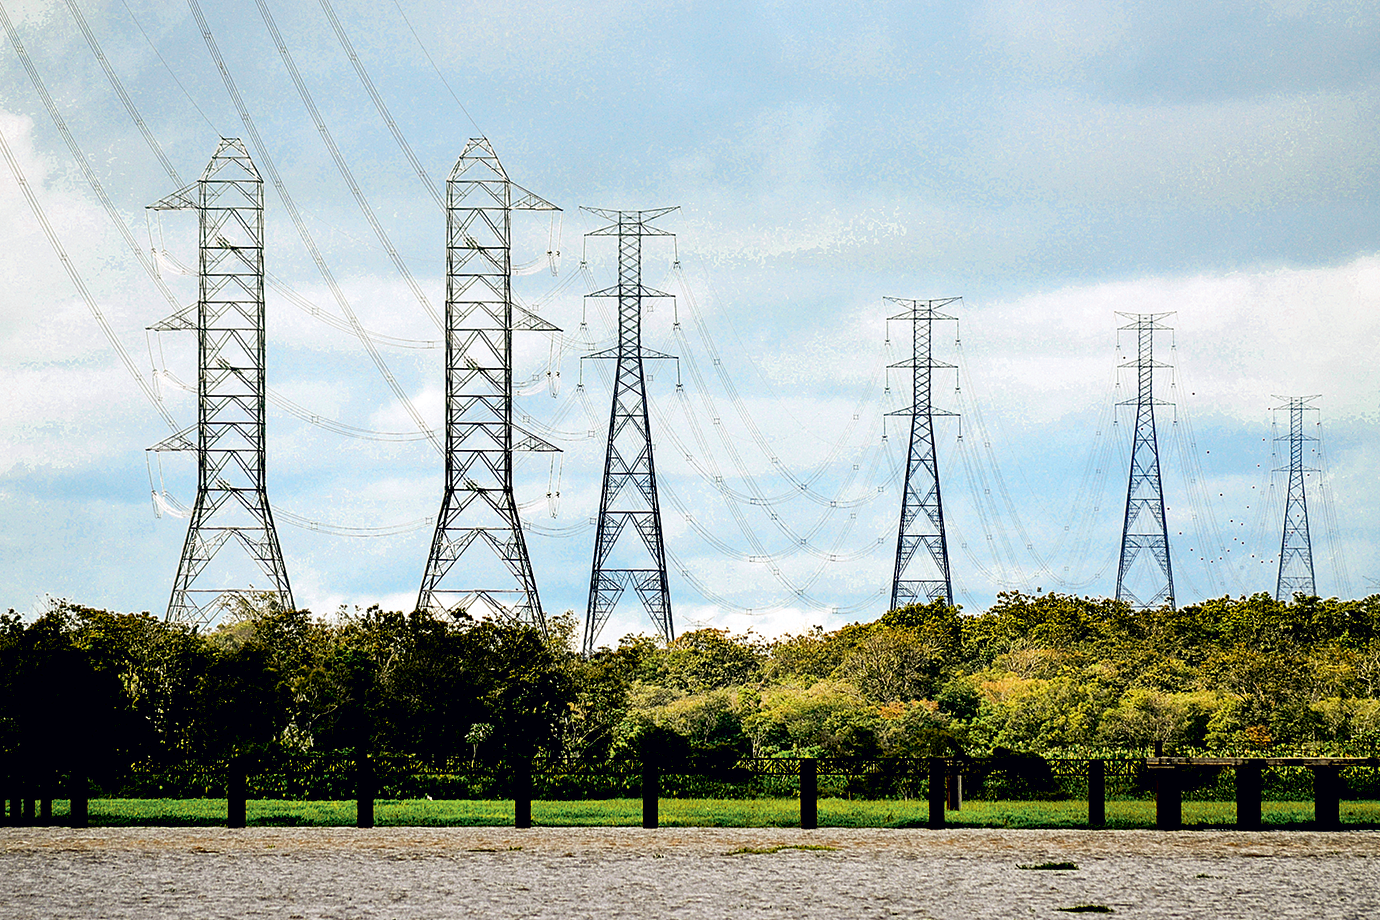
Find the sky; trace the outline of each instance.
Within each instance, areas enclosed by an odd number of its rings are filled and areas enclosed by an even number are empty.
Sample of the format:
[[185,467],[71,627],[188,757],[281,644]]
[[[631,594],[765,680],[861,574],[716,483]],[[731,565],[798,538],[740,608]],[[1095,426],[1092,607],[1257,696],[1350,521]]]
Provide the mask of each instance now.
[[[444,216],[377,109],[331,24],[332,13],[401,136],[432,183],[441,184],[470,136],[488,137],[513,180],[563,210],[514,218],[515,294],[565,333],[517,338],[518,420],[564,450],[520,458],[516,487],[544,609],[585,614],[610,394],[606,362],[579,360],[614,334],[608,302],[581,296],[613,281],[617,253],[583,208],[680,208],[657,223],[676,237],[646,242],[643,281],[671,294],[644,314],[645,343],[681,360],[649,364],[649,394],[676,629],[710,626],[774,635],[877,617],[890,594],[906,444],[907,369],[909,331],[886,298],[963,297],[934,333],[936,406],[959,413],[935,428],[956,597],[968,612],[986,609],[1001,590],[1112,594],[1125,498],[1134,380],[1126,313],[1171,313],[1155,343],[1158,428],[1177,600],[1274,590],[1283,508],[1281,397],[1313,395],[1307,479],[1319,595],[1371,594],[1380,575],[1379,419],[1374,351],[1380,319],[1380,8],[1364,2],[608,3],[268,0],[200,5],[263,147],[242,122],[189,5],[141,0],[2,0],[6,14],[86,166],[71,152],[7,34],[0,44],[0,134],[108,327],[109,336],[74,286],[7,163],[0,181],[0,606],[33,616],[56,598],[123,611],[165,610],[196,485],[192,455],[145,451],[170,433],[136,373],[180,426],[194,423],[195,343],[188,334],[146,331],[172,311],[124,237],[127,232],[183,303],[195,300],[195,217],[144,208],[178,188],[148,138],[184,183],[198,177],[221,137],[243,137],[262,172],[271,160],[313,241],[399,386],[429,426],[443,419],[443,359],[428,311],[444,304]],[[346,324],[278,190],[266,187],[267,269],[294,296],[268,291],[268,490],[297,604],[326,616],[346,605],[412,609],[440,500],[442,463]],[[263,14],[268,13],[358,191],[353,193],[291,79]],[[599,641],[652,628],[639,606],[624,599]],[[133,119],[72,12],[77,10],[140,120]],[[344,438],[340,425],[389,435]]]

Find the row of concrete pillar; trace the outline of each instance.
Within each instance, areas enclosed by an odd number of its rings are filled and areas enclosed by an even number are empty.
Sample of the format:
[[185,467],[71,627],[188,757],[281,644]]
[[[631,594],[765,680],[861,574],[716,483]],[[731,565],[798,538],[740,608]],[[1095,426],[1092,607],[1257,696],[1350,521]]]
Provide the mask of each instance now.
[[[962,774],[945,758],[930,758],[928,765],[928,828],[944,828],[947,811],[962,808]],[[1256,831],[1262,827],[1262,800],[1264,760],[1249,760],[1235,764],[1237,828]],[[1171,831],[1182,826],[1183,765],[1151,764],[1151,772],[1156,781],[1156,828]],[[1319,829],[1340,829],[1341,767],[1335,764],[1310,764],[1314,777],[1315,826]],[[36,798],[18,794],[8,799],[0,798],[0,820],[8,824],[52,823],[52,795]],[[227,827],[242,828],[247,824],[247,762],[232,758],[227,773]],[[812,757],[799,759],[800,828],[811,829],[818,827],[818,761]],[[369,757],[361,757],[356,764],[357,827],[374,827],[375,770]],[[1088,826],[1094,828],[1106,825],[1106,762],[1094,759],[1088,763]],[[645,765],[641,777],[644,828],[658,828],[661,772],[655,765]],[[514,825],[520,828],[531,827],[532,775],[530,766],[520,768],[513,777]],[[88,785],[85,777],[75,776],[68,781],[69,827],[89,826]]]
[[[38,790],[17,789],[11,792],[8,798],[0,796],[0,824],[15,825],[53,824],[53,788],[41,785]],[[75,775],[68,778],[65,791],[69,804],[69,814],[62,823],[69,826],[84,827],[89,826],[89,787],[86,777]],[[31,795],[32,791],[38,791],[38,796]]]
[[[1249,760],[1235,764],[1237,829],[1258,831],[1262,826],[1262,804],[1263,774],[1267,764],[1264,760]],[[1340,766],[1335,764],[1309,764],[1314,780],[1314,826],[1321,830],[1340,830],[1340,803],[1342,788]],[[1184,767],[1177,765],[1152,765],[1151,770],[1156,779],[1156,828],[1164,830],[1173,830],[1182,827],[1182,781]],[[1092,811],[1090,791],[1090,824]]]

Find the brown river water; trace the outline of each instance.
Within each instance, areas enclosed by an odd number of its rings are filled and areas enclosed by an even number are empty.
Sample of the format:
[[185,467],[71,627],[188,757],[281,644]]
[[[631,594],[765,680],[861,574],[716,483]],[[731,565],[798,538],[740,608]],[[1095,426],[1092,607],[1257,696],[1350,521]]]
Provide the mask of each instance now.
[[[1062,908],[1097,906],[1127,918],[1380,918],[1380,832],[1093,831],[824,829],[444,828],[249,828],[128,828],[114,829],[0,828],[0,918],[343,918],[682,918],[1058,918],[1078,915]],[[1021,869],[1045,862],[1073,862],[1076,870]]]

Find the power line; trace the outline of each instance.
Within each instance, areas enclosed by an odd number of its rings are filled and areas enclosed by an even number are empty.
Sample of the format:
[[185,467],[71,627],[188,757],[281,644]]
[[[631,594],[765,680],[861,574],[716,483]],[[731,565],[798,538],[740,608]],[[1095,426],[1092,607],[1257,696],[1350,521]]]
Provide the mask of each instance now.
[[446,204],[436,186],[412,150],[375,87],[344,30],[329,0],[320,0],[320,5],[327,17],[337,38],[381,117],[418,177],[439,208],[446,210]]
[[235,83],[210,29],[198,0],[188,0],[204,41],[243,124],[252,139],[259,154],[259,160],[275,188],[320,274],[386,383],[412,419],[419,431],[428,432],[428,439],[437,451],[443,453],[442,445],[422,418],[365,331],[308,230],[272,159]]
[[[0,149],[24,196],[48,241],[78,292],[127,371],[172,432],[176,432],[180,429],[148,381],[138,369],[99,307],[76,267],[67,254],[25,176],[4,134],[0,130]],[[8,18],[0,6],[0,15],[8,26]]]
[[[122,5],[138,30],[179,89],[214,134],[219,136],[220,132],[212,121],[199,106],[163,56],[125,0],[121,0]],[[180,186],[182,180],[177,180]]]
[[458,106],[479,135],[485,136],[483,132],[454,91],[444,76],[399,4],[397,0],[393,0],[394,5],[415,40],[431,66],[433,70]]

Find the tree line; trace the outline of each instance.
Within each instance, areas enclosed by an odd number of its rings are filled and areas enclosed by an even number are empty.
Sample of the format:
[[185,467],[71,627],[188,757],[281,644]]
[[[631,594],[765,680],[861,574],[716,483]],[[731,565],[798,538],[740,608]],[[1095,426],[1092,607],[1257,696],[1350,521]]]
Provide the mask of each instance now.
[[942,601],[893,610],[874,621],[771,639],[707,628],[686,632],[667,645],[637,634],[586,658],[575,653],[576,622],[572,613],[552,618],[546,636],[528,626],[430,614],[346,609],[329,618],[281,608],[270,598],[238,598],[213,630],[201,632],[144,614],[118,613],[59,601],[30,623],[12,612],[0,616],[0,755],[30,771],[84,769],[113,774],[131,764],[208,763],[245,750],[350,751],[467,757],[490,766],[532,759],[633,768],[649,755],[712,767],[750,756],[923,756],[1008,750],[1055,756],[1145,752],[1157,743],[1178,751],[1373,754],[1380,745],[1380,595],[1348,601],[1305,597],[1281,603],[1264,594],[1140,612],[1108,599],[1007,592],[983,613],[968,615]]

